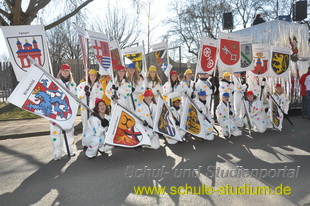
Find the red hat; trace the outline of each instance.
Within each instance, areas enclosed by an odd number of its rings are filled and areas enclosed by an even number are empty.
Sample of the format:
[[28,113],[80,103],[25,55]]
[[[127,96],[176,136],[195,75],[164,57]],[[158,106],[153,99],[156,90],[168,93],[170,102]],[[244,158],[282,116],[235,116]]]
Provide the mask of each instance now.
[[282,85],[280,84],[275,84],[275,87],[282,87]]
[[112,68],[119,71],[122,70],[126,70],[126,68],[122,65],[121,66],[120,64],[115,66]]
[[246,94],[246,96],[250,95],[254,95],[255,94],[251,91],[247,91]]
[[145,89],[145,93],[143,95],[147,97],[149,96],[153,96],[153,93],[151,89],[147,89],[146,91]]
[[173,75],[177,75],[179,74],[175,71],[171,71],[170,73],[171,77]]
[[70,72],[71,68],[68,64],[63,64],[60,69],[61,70],[69,70]]
[[99,104],[100,102],[104,102],[102,99],[96,98],[95,103],[95,105]]

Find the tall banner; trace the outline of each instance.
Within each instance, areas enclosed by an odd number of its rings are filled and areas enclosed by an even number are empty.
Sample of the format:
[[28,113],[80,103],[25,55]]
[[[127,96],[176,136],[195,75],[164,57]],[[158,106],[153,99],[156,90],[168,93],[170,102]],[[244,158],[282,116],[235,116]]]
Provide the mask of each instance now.
[[244,71],[253,70],[254,66],[254,61],[253,56],[252,45],[253,37],[249,36],[247,37],[240,37],[241,49],[241,60],[240,58],[241,68],[240,67],[239,71]]
[[168,42],[163,42],[153,45],[151,45],[152,50],[151,55],[154,55],[155,59],[157,63],[156,67],[157,67],[161,68],[164,73],[167,77],[169,76],[172,65],[169,64],[168,47]]
[[270,120],[272,123],[274,127],[275,128],[277,128],[280,132],[282,128],[283,117],[284,118],[283,114],[279,108],[277,106],[272,99],[273,98],[269,98],[269,110],[270,110],[268,118],[270,118]]
[[197,137],[204,138],[205,138],[205,134],[203,129],[202,126],[203,125],[202,122],[207,120],[204,120],[204,116],[200,113],[190,101],[187,97],[186,99],[183,106],[183,110],[181,118],[180,127],[181,128],[188,133],[189,133]]
[[265,77],[270,75],[269,68],[270,62],[269,64],[270,58],[270,52],[271,46],[268,44],[253,44],[252,47],[253,51],[254,65],[254,69],[249,71],[247,71],[247,76],[261,76]]
[[110,50],[109,41],[108,35],[107,35],[100,33],[91,31],[87,31],[92,48],[94,52],[94,54],[99,65],[99,73],[102,75],[108,75],[112,76],[113,71],[112,68],[112,62]]
[[146,69],[145,69],[143,61],[145,61],[144,56],[143,50],[143,46],[136,46],[138,47],[133,47],[124,49],[121,51],[124,57],[125,57],[132,61],[135,65],[139,72],[139,73],[143,74],[146,73]]
[[289,78],[289,71],[290,53],[290,49],[286,48],[276,47],[272,46],[271,48],[270,63],[270,76],[275,77],[281,77],[287,79]]
[[112,60],[112,65],[113,69],[116,65],[124,65],[123,60],[121,56],[120,50],[119,48],[119,44],[117,40],[114,40],[110,41],[110,49]]
[[213,39],[207,38],[202,37],[201,41],[201,45],[199,57],[199,65],[197,71],[197,73],[207,73],[212,74],[217,64],[218,46],[218,41]]
[[15,75],[16,75],[17,81],[21,81],[23,77],[31,67],[31,62],[25,57],[29,56],[34,59],[47,71],[51,74],[51,69],[50,67],[48,49],[46,41],[45,33],[44,29],[42,25],[36,25],[32,26],[29,25],[25,26],[5,26],[1,27],[2,29],[6,44],[7,45],[11,61]]
[[236,34],[228,33],[219,33],[219,58],[218,65],[222,70],[234,72],[240,69],[240,59],[241,53],[240,36]]
[[157,105],[156,112],[154,120],[154,124],[153,129],[154,131],[159,133],[170,137],[175,140],[180,141],[182,141],[182,139],[178,131],[178,129],[176,129],[175,121],[172,116],[172,115],[167,107],[167,106],[162,99],[163,98],[158,97]]
[[86,34],[85,28],[84,30],[83,28],[76,25],[74,26],[76,26],[76,30],[78,35],[79,43],[81,49],[83,62],[84,70],[86,70],[88,66],[88,44]]
[[50,120],[61,126],[64,130],[72,128],[77,112],[78,104],[74,98],[68,93],[62,89],[59,85],[61,83],[55,81],[49,77],[42,71],[35,66],[31,66],[26,74],[9,97],[8,102],[9,102],[25,110]]
[[118,105],[116,105],[114,110],[112,114],[112,118],[109,125],[110,125],[106,134],[105,144],[113,145],[123,147],[135,147],[143,145],[151,146],[151,141],[146,131],[140,121],[127,111]]

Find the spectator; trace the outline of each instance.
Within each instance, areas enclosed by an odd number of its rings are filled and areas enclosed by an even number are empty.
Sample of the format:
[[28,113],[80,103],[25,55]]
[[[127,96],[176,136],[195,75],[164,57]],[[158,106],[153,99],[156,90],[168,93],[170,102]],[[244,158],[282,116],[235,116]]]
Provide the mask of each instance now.
[[252,26],[263,23],[266,21],[260,16],[262,15],[258,14],[257,14],[252,24]]
[[309,76],[310,72],[310,67],[308,67],[308,72],[302,75],[299,81],[300,85],[300,89],[301,89],[300,93],[302,97],[302,114],[303,118],[307,118],[307,100],[305,80],[306,80],[307,76]]

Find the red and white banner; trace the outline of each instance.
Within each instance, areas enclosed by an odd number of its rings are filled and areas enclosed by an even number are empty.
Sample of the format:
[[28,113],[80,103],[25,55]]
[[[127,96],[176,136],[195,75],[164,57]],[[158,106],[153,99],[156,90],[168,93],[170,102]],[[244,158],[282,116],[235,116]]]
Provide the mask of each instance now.
[[265,77],[270,76],[269,67],[270,65],[269,60],[270,62],[270,57],[271,45],[267,44],[254,44],[252,45],[253,51],[254,65],[254,69],[249,71],[247,71],[247,76],[260,76]]
[[253,37],[249,36],[247,37],[240,37],[241,49],[241,56],[240,60],[241,66],[239,70],[237,71],[246,71],[253,70],[254,66],[254,61],[253,56],[252,45]]
[[84,30],[83,28],[76,25],[76,30],[78,35],[79,43],[81,49],[83,62],[84,68],[86,71],[88,64],[88,44],[86,34],[85,28]]
[[140,121],[125,109],[118,105],[116,105],[112,114],[112,118],[109,124],[110,125],[106,134],[105,143],[111,145],[119,146],[124,147],[135,147],[143,145],[151,146],[151,141],[145,129]]
[[121,56],[121,54],[118,41],[116,40],[111,40],[109,46],[110,44],[110,48],[112,60],[112,68],[116,66],[117,65],[124,65],[123,60]]
[[60,82],[56,82],[45,74],[43,71],[34,66],[31,66],[26,74],[9,97],[8,102],[9,102],[25,110],[50,120],[61,126],[64,130],[72,128],[77,113],[78,105],[77,101],[68,93],[59,86]]
[[272,46],[271,48],[270,63],[270,76],[275,77],[279,77],[287,79],[289,78],[289,71],[290,53],[290,49],[286,48],[276,47]]
[[35,60],[47,71],[51,73],[49,58],[48,49],[46,41],[45,32],[43,26],[39,25],[32,26],[28,25],[26,26],[5,26],[1,27],[8,49],[10,57],[14,72],[18,81],[20,81],[30,68],[32,63],[25,57],[29,56]]
[[113,71],[112,68],[112,60],[110,51],[109,40],[108,35],[107,35],[100,33],[91,31],[87,31],[92,48],[94,52],[94,54],[99,65],[99,73],[102,75],[108,75],[112,76]]
[[219,33],[219,59],[218,64],[219,68],[220,68],[225,71],[229,71],[233,72],[238,70],[239,68],[240,70],[240,56],[241,52],[240,37],[239,35],[230,33]]
[[213,39],[207,38],[202,37],[201,42],[200,52],[199,57],[199,64],[197,64],[198,68],[197,69],[197,73],[207,73],[212,74],[213,70],[215,69],[217,64],[218,46],[218,41]]

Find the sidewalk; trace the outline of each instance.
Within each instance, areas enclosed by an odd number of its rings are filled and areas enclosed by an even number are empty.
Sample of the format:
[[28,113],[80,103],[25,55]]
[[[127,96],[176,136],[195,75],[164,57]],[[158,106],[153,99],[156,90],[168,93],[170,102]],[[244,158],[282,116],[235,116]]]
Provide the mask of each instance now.
[[[37,136],[46,135],[50,134],[50,121],[44,118],[40,118],[38,119],[17,120],[1,121],[0,122],[0,140],[3,139],[17,138],[26,137]],[[75,120],[75,133],[78,132],[82,132],[81,116],[77,116]]]

